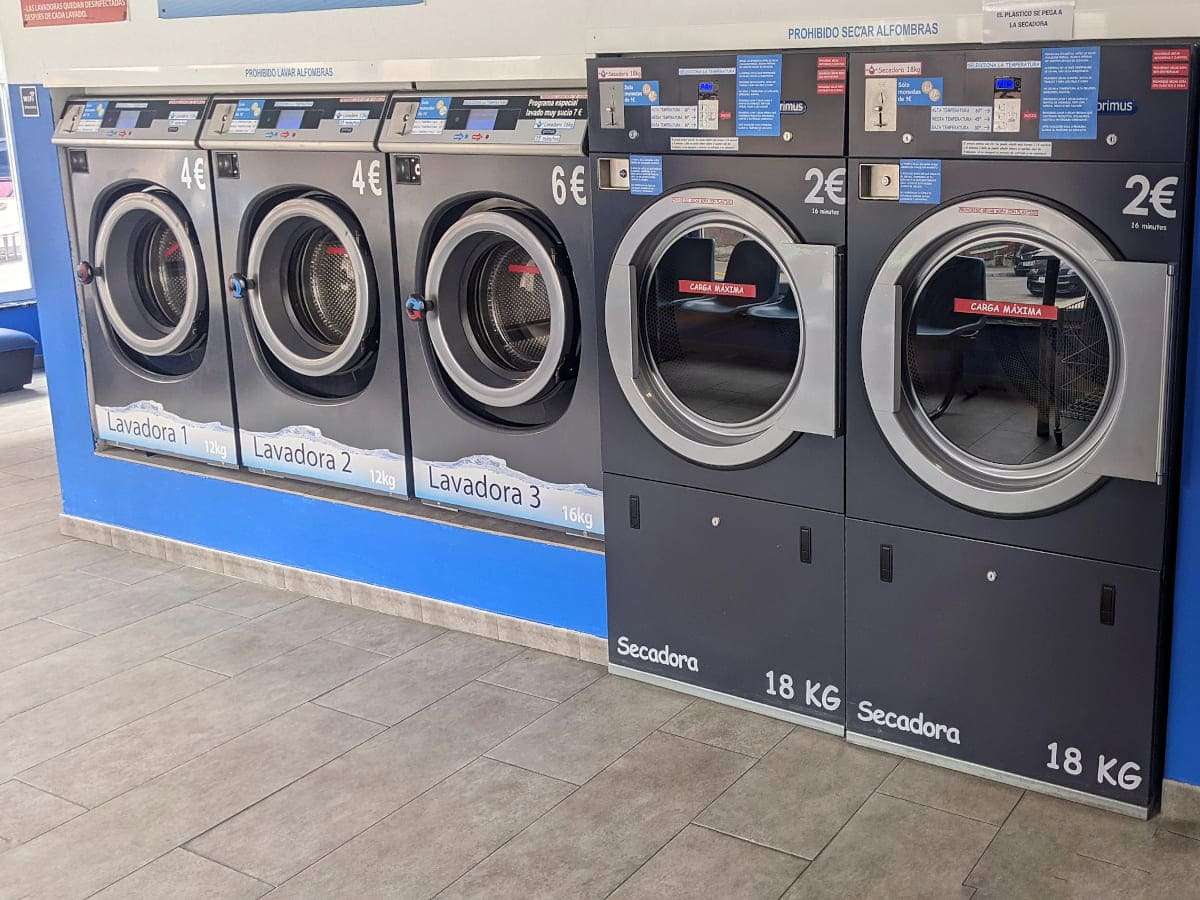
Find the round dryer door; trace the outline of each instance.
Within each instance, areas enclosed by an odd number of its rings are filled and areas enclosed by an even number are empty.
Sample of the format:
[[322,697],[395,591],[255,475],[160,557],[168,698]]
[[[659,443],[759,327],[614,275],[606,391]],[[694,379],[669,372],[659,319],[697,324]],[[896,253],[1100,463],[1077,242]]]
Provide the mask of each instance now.
[[563,365],[575,341],[576,317],[569,281],[556,260],[551,239],[540,226],[517,212],[489,210],[466,214],[447,229],[431,254],[426,282],[428,336],[439,364],[456,388],[481,406],[501,410],[519,407],[545,397],[562,382]]
[[871,290],[863,324],[862,370],[869,399],[882,431],[901,461],[928,486],[961,505],[992,514],[1025,515],[1054,509],[1085,493],[1106,475],[1152,481],[1160,478],[1172,272],[1168,266],[1119,261],[1087,228],[1055,209],[1022,200],[1000,197],[975,200],[939,211],[908,232],[886,260]]
[[617,249],[608,282],[605,319],[609,354],[625,397],[641,421],[664,445],[692,461],[715,467],[740,467],[771,457],[800,433],[837,434],[837,248],[802,244],[774,214],[740,194],[715,188],[696,188],[661,197],[636,220]]
[[373,278],[359,230],[330,205],[315,197],[303,197],[282,202],[267,213],[257,227],[248,255],[247,300],[254,325],[267,351],[283,368],[310,380],[341,374],[361,361],[377,303]]
[[201,257],[183,207],[167,193],[155,189],[121,195],[107,210],[98,229],[95,243],[97,292],[104,318],[118,340],[148,362],[185,353],[203,339],[205,306]]

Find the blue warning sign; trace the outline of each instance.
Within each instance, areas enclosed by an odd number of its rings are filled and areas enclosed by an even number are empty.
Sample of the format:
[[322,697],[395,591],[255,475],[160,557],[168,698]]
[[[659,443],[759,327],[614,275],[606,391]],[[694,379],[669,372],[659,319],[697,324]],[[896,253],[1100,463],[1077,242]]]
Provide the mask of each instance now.
[[1041,140],[1095,140],[1097,135],[1097,119],[1099,104],[1100,48],[1095,46],[1065,46],[1045,48],[1042,53],[1041,96],[1039,131]]
[[780,135],[780,122],[782,79],[782,54],[777,54],[763,55],[738,55],[736,67],[736,135],[740,137],[776,137]]
[[629,171],[630,183],[630,191],[633,195],[648,196],[659,196],[663,191],[663,164],[661,156],[641,155],[631,155]]
[[937,159],[901,159],[900,166],[899,202],[903,204],[937,205],[941,203],[942,171],[942,161]]

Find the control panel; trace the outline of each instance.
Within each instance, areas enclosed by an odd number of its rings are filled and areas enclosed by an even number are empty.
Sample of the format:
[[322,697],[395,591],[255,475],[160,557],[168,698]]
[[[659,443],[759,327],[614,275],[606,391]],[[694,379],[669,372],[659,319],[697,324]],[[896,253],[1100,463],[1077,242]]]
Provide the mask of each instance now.
[[683,153],[807,156],[844,156],[847,91],[847,54],[838,52],[787,51],[773,52],[747,52],[601,56],[588,62],[591,148],[605,152],[662,154]]
[[69,99],[57,125],[54,137],[54,143],[81,146],[112,144],[131,146],[196,146],[208,101],[208,97],[164,98],[107,98],[86,97]]
[[475,152],[575,154],[583,152],[587,129],[587,99],[583,91],[539,94],[432,94],[395,98],[379,143],[382,150],[404,152],[418,149]]
[[339,149],[354,150],[373,149],[381,126],[388,98],[385,94],[370,95],[215,98],[201,137],[201,145],[207,148],[302,149]]
[[1194,95],[1196,47],[1181,43],[1140,42],[1112,44],[1023,45],[989,49],[870,51],[850,54],[850,155],[949,158],[1008,158],[1179,162],[1186,160],[1189,136],[1180,124],[1187,121]]

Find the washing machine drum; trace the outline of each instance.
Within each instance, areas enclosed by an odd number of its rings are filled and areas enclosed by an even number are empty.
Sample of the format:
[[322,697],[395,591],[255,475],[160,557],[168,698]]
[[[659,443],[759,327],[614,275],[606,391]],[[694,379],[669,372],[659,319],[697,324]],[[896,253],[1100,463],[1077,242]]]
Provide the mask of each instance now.
[[248,254],[248,302],[251,318],[262,346],[281,374],[307,380],[335,378],[360,367],[374,353],[378,311],[376,290],[365,241],[359,229],[330,204],[317,197],[306,196],[283,202],[269,211],[257,227]]
[[445,231],[431,255],[426,283],[428,333],[436,359],[454,388],[472,402],[492,411],[509,410],[539,401],[563,386],[573,370],[568,364],[576,344],[577,314],[569,277],[556,256],[555,243],[543,227],[524,214],[515,211],[489,210],[466,214]]
[[181,204],[166,192],[152,189],[121,195],[107,209],[96,234],[95,253],[99,265],[96,278],[98,298],[104,320],[123,349],[137,362],[154,370],[172,373],[180,368],[181,361],[202,351],[207,332],[207,297],[201,257],[189,219]]

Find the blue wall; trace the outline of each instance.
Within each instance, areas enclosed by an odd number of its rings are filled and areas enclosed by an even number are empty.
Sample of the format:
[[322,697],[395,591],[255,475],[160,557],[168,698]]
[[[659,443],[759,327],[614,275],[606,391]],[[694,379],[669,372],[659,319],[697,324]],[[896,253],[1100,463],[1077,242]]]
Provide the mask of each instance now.
[[[245,485],[102,458],[94,454],[78,312],[57,159],[49,145],[53,129],[50,95],[42,90],[41,119],[13,117],[13,142],[21,170],[31,261],[38,292],[43,344],[66,513],[224,550],[433,597],[601,636],[606,635],[603,555],[463,529],[424,520],[376,512]],[[16,85],[9,98],[15,110],[21,109]]]

